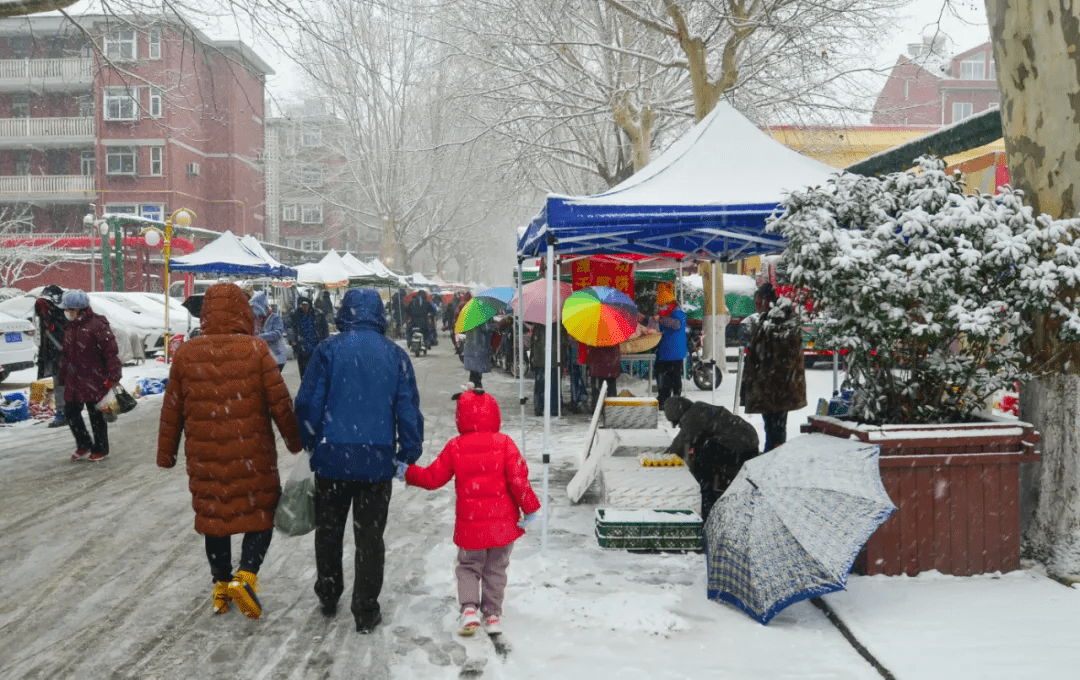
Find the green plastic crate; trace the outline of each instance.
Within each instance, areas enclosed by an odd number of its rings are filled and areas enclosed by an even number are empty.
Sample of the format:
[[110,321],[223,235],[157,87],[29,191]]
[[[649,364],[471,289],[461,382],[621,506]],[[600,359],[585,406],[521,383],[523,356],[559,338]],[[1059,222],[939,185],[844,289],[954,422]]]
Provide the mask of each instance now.
[[702,549],[702,518],[692,511],[683,509],[644,509],[598,508],[595,512],[595,534],[600,547],[612,549],[647,550],[669,550],[698,551]]

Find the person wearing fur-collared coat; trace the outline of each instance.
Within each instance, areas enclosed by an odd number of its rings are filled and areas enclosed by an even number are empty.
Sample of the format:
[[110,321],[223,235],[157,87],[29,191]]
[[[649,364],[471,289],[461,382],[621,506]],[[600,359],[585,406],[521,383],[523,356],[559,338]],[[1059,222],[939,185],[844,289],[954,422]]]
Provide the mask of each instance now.
[[[256,577],[272,538],[275,511],[281,491],[273,424],[279,429],[289,451],[296,453],[302,449],[299,428],[289,393],[266,341],[253,335],[255,320],[246,295],[236,284],[222,283],[207,289],[201,312],[201,335],[183,344],[174,356],[161,412],[157,454],[157,466],[170,469],[176,465],[181,434],[185,434],[185,453],[197,533],[204,535],[214,585],[214,613],[224,613],[232,600],[247,617],[258,618],[262,608],[254,594]],[[239,570],[233,574],[230,536],[244,533]]]
[[787,412],[803,408],[807,405],[805,367],[802,349],[803,344],[801,318],[791,299],[778,296],[772,284],[764,283],[755,294],[755,306],[759,316],[747,347],[741,394],[741,401],[746,412],[762,414],[765,432],[765,452],[786,442]]

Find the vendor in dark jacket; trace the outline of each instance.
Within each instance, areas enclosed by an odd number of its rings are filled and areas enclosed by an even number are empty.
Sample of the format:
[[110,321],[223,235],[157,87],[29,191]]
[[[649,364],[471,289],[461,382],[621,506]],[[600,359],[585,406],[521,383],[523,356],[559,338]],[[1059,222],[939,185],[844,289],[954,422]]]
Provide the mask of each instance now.
[[709,512],[722,493],[715,485],[717,472],[725,473],[729,467],[732,472],[724,477],[731,477],[745,461],[758,455],[759,440],[755,428],[748,422],[723,407],[700,402],[693,402],[682,396],[671,396],[664,404],[665,418],[681,429],[668,448],[668,452],[678,454],[687,464],[688,468],[698,482],[701,495],[701,517],[706,520]]
[[329,326],[325,315],[318,309],[313,306],[309,298],[301,296],[297,300],[296,308],[290,315],[287,330],[288,340],[294,351],[302,379],[310,358],[315,349],[321,341],[329,336]]

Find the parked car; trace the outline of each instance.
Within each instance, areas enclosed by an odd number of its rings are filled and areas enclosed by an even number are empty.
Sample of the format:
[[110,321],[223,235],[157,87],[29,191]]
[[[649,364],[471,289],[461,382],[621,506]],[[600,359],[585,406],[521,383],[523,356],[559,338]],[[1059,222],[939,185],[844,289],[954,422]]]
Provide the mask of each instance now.
[[13,372],[36,366],[37,352],[35,327],[31,321],[0,312],[0,332],[3,336],[3,340],[0,344],[0,384]]

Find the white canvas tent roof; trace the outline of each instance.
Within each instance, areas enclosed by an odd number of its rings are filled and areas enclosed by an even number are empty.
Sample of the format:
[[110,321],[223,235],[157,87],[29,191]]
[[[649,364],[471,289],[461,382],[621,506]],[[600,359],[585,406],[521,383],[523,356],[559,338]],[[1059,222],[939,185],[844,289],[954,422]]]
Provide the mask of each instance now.
[[317,263],[305,263],[297,266],[297,280],[299,284],[315,285],[327,288],[338,288],[348,286],[349,278],[351,273],[335,250],[331,250]]
[[170,269],[176,272],[224,274],[234,276],[267,276],[291,278],[296,275],[296,271],[283,265],[272,258],[269,261],[251,250],[228,229],[211,242],[192,254],[170,258],[169,263]]

